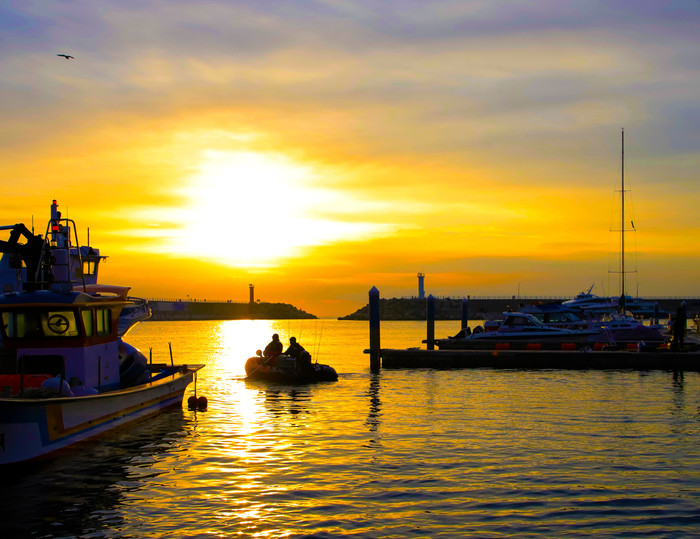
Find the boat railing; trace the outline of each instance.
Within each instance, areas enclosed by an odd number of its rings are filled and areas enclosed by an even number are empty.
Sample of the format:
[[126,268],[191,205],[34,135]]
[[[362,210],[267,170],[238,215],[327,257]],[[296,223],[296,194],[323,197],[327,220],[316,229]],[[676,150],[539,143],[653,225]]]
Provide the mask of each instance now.
[[[76,224],[74,220],[66,218],[52,218],[48,222],[44,239],[44,246],[48,245],[51,249],[42,249],[40,259],[34,277],[34,283],[43,287],[47,287],[55,283],[82,284],[84,292],[87,290],[84,274],[82,270],[83,266],[83,262]],[[52,266],[56,264],[56,258],[54,254],[56,250],[65,250],[65,263],[67,267],[67,281],[48,281],[40,280],[43,265],[47,263]],[[71,278],[71,258],[70,254],[71,248],[71,223],[73,231],[79,267],[81,268],[80,275],[80,281],[73,281]],[[50,255],[51,258],[47,260]]]

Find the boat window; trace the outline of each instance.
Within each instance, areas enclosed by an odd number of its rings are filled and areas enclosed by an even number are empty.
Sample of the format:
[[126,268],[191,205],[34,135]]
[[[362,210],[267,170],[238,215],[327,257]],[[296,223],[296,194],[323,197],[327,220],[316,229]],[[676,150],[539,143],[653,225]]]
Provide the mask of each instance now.
[[93,276],[97,274],[98,260],[83,260],[83,275],[88,276]]
[[111,310],[102,308],[100,309],[96,309],[96,327],[98,335],[106,335],[111,333]]
[[93,315],[93,311],[88,309],[81,312],[82,316],[83,324],[85,328],[86,334],[89,337],[94,335]]
[[11,313],[3,312],[2,315],[2,322],[4,330],[4,334],[9,337],[13,337],[16,331],[15,326],[15,320]]
[[79,331],[73,311],[48,311],[30,310],[20,312],[3,312],[2,317],[4,329],[8,338],[24,338],[35,339],[39,338],[74,337],[79,335]]
[[27,337],[32,338],[42,337],[43,335],[40,316],[38,311],[16,312],[3,312],[3,324],[8,338],[23,338]]
[[41,314],[42,322],[42,327],[44,335],[48,337],[74,337],[79,335],[78,326],[76,322],[75,313],[72,311],[49,311]]

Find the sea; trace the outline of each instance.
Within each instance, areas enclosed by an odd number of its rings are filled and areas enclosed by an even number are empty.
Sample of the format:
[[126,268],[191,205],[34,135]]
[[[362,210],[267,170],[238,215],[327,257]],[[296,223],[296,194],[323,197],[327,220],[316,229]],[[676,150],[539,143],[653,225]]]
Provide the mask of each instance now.
[[[158,362],[205,363],[185,395],[183,406],[80,445],[42,462],[2,470],[0,489],[0,536],[4,538],[281,538],[644,537],[663,538],[700,537],[700,375],[673,372],[461,369],[457,370],[409,369],[370,371],[368,322],[331,320],[227,321],[144,322],[133,329],[124,339]],[[318,362],[332,365],[339,373],[338,381],[295,386],[245,381],[244,362],[267,344],[274,332],[286,343],[294,335]],[[382,322],[381,347],[425,347],[426,322]],[[457,333],[460,321],[437,321],[435,334],[439,337]],[[205,411],[187,409],[187,398],[195,394],[209,401]]]

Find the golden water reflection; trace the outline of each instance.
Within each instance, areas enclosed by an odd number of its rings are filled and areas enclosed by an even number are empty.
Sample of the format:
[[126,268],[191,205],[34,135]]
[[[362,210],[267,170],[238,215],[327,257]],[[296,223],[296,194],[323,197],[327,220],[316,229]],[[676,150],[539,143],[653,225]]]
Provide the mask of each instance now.
[[[206,412],[184,410],[184,422],[173,435],[148,442],[161,450],[133,454],[114,495],[103,509],[104,525],[128,537],[209,536],[220,537],[351,536],[535,536],[542,521],[553,536],[567,535],[583,526],[594,535],[603,536],[622,531],[629,535],[668,536],[679,531],[690,532],[699,503],[700,470],[700,380],[687,374],[682,385],[663,373],[574,373],[547,371],[449,371],[411,370],[370,373],[366,355],[366,325],[327,321],[323,334],[333,345],[322,344],[323,361],[338,367],[339,382],[294,387],[245,381],[242,370],[246,359],[278,332],[286,344],[292,334],[314,351],[314,322],[230,321],[225,322],[149,323],[128,336],[132,344],[166,348],[171,338],[176,361],[205,362],[197,389],[210,400]],[[399,331],[412,326],[387,324],[386,342],[423,338],[424,324],[408,337]],[[667,520],[636,525],[661,510]]]

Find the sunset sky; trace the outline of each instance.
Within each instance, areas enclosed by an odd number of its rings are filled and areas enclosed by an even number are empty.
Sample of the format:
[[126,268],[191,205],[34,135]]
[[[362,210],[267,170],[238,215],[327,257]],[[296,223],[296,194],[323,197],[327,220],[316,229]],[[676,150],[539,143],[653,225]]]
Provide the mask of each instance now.
[[572,296],[595,283],[594,293],[617,295],[620,216],[621,128],[625,129],[627,208],[629,267],[628,292],[645,296],[700,295],[700,98],[700,3],[693,1],[627,0],[437,1],[415,0],[159,0],[0,0],[0,138],[1,224],[33,223],[43,233],[52,199],[79,225],[79,234],[109,256],[102,270],[102,282],[132,286],[132,294],[144,297],[247,301],[251,282],[258,300],[293,304],[319,316],[344,316],[365,304],[372,285],[385,297],[417,295],[417,272],[426,273],[426,291],[436,296],[531,295]]

